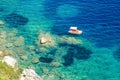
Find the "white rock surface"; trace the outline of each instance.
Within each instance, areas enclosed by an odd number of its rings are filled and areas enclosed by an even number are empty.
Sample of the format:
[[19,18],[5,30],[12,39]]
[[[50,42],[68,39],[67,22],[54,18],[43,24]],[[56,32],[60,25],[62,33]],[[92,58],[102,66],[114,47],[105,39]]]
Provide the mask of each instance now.
[[41,37],[40,42],[42,44],[44,44],[47,43],[52,41],[50,40],[45,37]]
[[47,39],[45,37],[41,37],[40,43],[41,42],[43,44],[47,42]]
[[33,69],[24,69],[21,75],[20,80],[42,80],[40,76],[39,77]]
[[17,63],[16,59],[13,58],[9,56],[5,56],[2,60],[2,62],[5,62],[10,66],[14,68],[16,63]]

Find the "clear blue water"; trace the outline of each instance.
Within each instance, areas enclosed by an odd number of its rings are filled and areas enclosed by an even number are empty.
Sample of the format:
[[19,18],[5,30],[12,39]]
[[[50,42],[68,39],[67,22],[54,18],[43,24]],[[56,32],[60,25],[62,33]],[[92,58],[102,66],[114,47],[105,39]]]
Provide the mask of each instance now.
[[[117,45],[120,41],[120,22],[120,5],[119,7],[120,1],[118,0],[100,0],[102,1],[96,0],[89,0],[91,1],[85,0],[73,0],[75,1],[69,0],[66,1],[62,0],[58,1],[54,0],[48,0],[45,4],[45,16],[46,16],[51,19],[55,21],[55,23],[53,27],[53,30],[58,31],[56,32],[53,31],[53,33],[61,34],[61,32],[63,28],[63,27],[67,27],[65,28],[68,29],[70,25],[76,26],[84,31],[83,37],[84,37],[96,44],[96,45],[104,47],[105,46],[109,47],[110,46]],[[75,16],[70,18],[62,18],[57,15],[56,14],[56,9],[59,5],[63,5],[61,4],[69,4],[77,6],[78,10],[78,15]],[[65,33],[64,31],[62,34],[64,35]],[[74,12],[73,13],[74,15]]]
[[[120,1],[118,0],[14,0],[16,1],[9,0],[5,2],[5,0],[1,0],[0,3],[0,19],[4,21],[9,25],[8,29],[12,30],[12,28],[14,28],[18,30],[18,35],[22,35],[25,39],[25,43],[24,47],[29,45],[33,45],[37,49],[43,47],[41,46],[37,46],[35,43],[39,34],[38,31],[41,30],[47,32],[45,33],[50,32],[53,38],[54,37],[58,36],[60,38],[64,36],[69,37],[73,37],[79,40],[81,40],[82,39],[84,44],[82,46],[79,44],[77,45],[61,44],[54,47],[45,48],[48,49],[46,52],[35,52],[35,50],[31,51],[25,48],[24,55],[32,55],[29,53],[36,53],[36,54],[28,57],[28,60],[24,61],[19,59],[21,58],[17,58],[21,66],[27,67],[31,67],[32,66],[40,76],[47,75],[49,79],[45,78],[44,80],[120,80],[120,69],[119,71],[120,63],[120,5]],[[49,60],[47,57],[44,61],[43,57],[45,56],[49,56],[48,54],[52,55],[52,59],[56,59],[60,57],[59,53],[61,53],[62,57],[58,62],[60,62],[64,59],[66,62],[62,63],[70,66],[54,67],[49,66],[49,65],[51,58],[51,56]],[[77,26],[79,30],[80,29],[84,31],[82,35],[72,35],[68,34],[68,31],[70,26]],[[39,58],[41,61],[40,57],[42,57],[43,62],[49,62],[44,64],[40,62],[36,64],[31,63],[32,58]],[[58,77],[54,79],[47,74],[51,74],[51,72],[55,72],[56,69],[55,78],[56,76]],[[47,68],[49,73],[42,73],[41,68]],[[60,78],[60,75],[64,75],[66,79],[64,79]],[[12,4],[9,3],[11,2]]]

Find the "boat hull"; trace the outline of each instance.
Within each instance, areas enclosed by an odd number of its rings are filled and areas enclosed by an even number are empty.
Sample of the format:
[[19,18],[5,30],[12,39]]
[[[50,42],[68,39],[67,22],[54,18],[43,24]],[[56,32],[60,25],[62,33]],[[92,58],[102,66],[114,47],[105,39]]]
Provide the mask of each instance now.
[[69,30],[68,32],[71,34],[82,34],[82,31],[80,30],[75,31]]

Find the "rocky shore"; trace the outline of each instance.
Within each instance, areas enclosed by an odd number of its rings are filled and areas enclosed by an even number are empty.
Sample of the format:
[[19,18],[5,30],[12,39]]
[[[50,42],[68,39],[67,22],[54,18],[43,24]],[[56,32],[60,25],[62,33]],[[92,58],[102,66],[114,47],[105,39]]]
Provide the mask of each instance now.
[[[42,78],[40,76],[38,76],[38,74],[33,69],[23,69],[20,75],[19,75],[19,78],[17,80],[42,80]],[[3,58],[1,61],[3,63],[5,62],[8,66],[12,67],[13,70],[16,72],[17,72],[17,71],[19,69],[17,65],[17,62],[16,59],[14,59],[13,57],[10,56],[5,56]],[[10,76],[10,78],[6,80],[13,80],[14,78],[12,78],[13,76]],[[7,72],[7,73],[10,73],[10,72]],[[1,67],[0,67],[1,68]],[[15,80],[16,80],[16,79]]]

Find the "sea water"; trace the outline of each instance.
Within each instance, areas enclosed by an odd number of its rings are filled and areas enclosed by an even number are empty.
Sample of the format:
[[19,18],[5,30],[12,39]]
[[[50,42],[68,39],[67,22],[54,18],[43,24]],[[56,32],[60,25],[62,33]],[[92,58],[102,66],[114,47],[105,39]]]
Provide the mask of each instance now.
[[[8,30],[10,30],[14,28],[18,30],[17,36],[23,36],[25,41],[24,48],[19,48],[21,49],[25,49],[20,53],[23,53],[16,56],[18,57],[15,56],[19,63],[20,67],[25,68],[33,68],[43,79],[44,80],[120,80],[120,68],[119,70],[120,64],[120,10],[120,1],[118,0],[21,0],[17,0],[13,1],[9,0],[5,2],[5,0],[1,0],[3,1],[0,1],[0,12],[2,15],[0,18],[4,21],[9,25]],[[46,34],[47,32],[47,35],[51,36],[56,45],[44,47],[36,45],[36,42],[38,38],[40,29],[44,32],[41,34]],[[83,31],[83,34],[79,35],[74,35],[68,34],[68,29],[69,31],[70,26],[75,26],[79,29]],[[68,44],[64,41],[61,40],[55,41],[57,37],[58,38],[64,39],[69,41],[69,39],[72,43]],[[25,47],[27,46],[31,46],[32,44],[33,49],[29,50]],[[72,38],[78,39],[76,40],[81,41],[81,45],[80,43],[76,44],[78,42]],[[34,59],[37,63],[31,63]],[[10,2],[14,3],[13,5],[8,3],[12,3]],[[38,63],[37,61],[38,59],[39,61]],[[55,63],[51,63],[53,62],[57,62]]]

